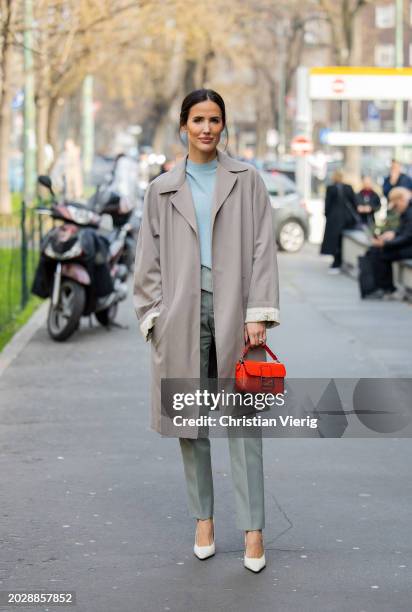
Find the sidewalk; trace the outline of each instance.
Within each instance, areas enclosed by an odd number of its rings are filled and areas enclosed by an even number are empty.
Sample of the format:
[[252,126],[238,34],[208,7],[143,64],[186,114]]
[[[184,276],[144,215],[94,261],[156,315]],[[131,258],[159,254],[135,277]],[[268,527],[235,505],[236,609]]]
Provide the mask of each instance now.
[[[267,568],[257,576],[243,568],[243,534],[234,526],[234,502],[226,439],[211,439],[215,489],[217,554],[203,563],[192,555],[195,521],[188,515],[182,463],[177,439],[163,439],[149,429],[149,347],[141,338],[131,298],[120,307],[119,322],[129,327],[108,332],[83,320],[80,332],[65,344],[52,343],[44,325],[0,377],[0,467],[3,483],[1,518],[0,589],[76,590],[76,612],[206,612],[223,609],[227,612],[410,612],[412,555],[410,534],[412,495],[410,472],[412,449],[409,439],[361,440],[265,439],[266,530],[265,535]],[[411,376],[412,308],[405,304],[360,302],[356,282],[344,276],[327,276],[328,261],[317,256],[318,247],[308,245],[299,256],[279,255],[281,275],[281,326],[269,332],[268,342],[288,365],[288,376],[352,377],[371,376]],[[28,610],[47,610],[45,606]]]

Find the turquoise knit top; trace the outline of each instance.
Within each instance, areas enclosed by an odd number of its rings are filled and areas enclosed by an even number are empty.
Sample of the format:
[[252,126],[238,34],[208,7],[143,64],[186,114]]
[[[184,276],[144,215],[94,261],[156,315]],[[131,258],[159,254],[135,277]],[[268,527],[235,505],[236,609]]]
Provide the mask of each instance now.
[[190,187],[194,204],[197,223],[199,233],[200,247],[201,265],[212,268],[211,243],[211,224],[212,202],[215,185],[217,164],[217,157],[211,161],[206,163],[196,163],[187,158],[186,167],[186,174]]

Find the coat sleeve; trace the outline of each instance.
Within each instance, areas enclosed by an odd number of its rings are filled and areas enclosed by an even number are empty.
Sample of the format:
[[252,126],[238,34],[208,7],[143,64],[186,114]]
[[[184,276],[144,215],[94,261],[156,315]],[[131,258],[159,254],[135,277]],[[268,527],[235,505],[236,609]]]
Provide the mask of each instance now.
[[133,290],[133,301],[141,331],[146,341],[150,340],[152,327],[160,313],[160,307],[162,300],[162,290],[160,260],[159,228],[160,224],[157,198],[154,193],[152,182],[146,190],[143,207],[143,214],[138,236],[135,259]]
[[333,199],[331,186],[329,185],[326,190],[325,205],[324,211],[325,211],[326,218],[329,214],[331,210],[333,203]]
[[253,257],[251,281],[249,291],[245,323],[254,322],[266,322],[266,327],[273,327],[280,324],[277,252],[272,211],[269,196],[263,180],[256,170],[252,204],[253,218],[254,253]]

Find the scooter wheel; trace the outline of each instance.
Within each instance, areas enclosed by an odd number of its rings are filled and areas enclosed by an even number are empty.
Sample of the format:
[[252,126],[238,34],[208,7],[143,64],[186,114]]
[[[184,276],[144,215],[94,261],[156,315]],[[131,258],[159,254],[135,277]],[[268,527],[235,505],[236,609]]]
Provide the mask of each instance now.
[[84,310],[86,300],[86,296],[84,287],[70,279],[64,278],[61,283],[59,302],[56,308],[50,301],[47,323],[48,333],[52,339],[59,342],[64,341],[72,335],[76,330]]

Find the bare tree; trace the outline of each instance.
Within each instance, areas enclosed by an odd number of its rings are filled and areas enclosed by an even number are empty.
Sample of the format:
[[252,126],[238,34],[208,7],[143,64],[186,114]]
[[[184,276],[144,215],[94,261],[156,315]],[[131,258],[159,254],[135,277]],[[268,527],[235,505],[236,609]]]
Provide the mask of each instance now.
[[[376,4],[376,0],[318,0],[320,6],[326,15],[331,31],[331,46],[337,65],[359,65],[361,61],[361,11],[369,4]],[[361,167],[361,148],[353,146],[345,149],[345,159],[346,171],[353,181],[358,179]],[[361,122],[361,101],[353,100],[349,102],[348,129],[355,132],[360,130]]]
[[[50,143],[55,151],[59,150],[58,126],[65,99],[75,93],[80,87],[86,75],[97,72],[120,51],[126,40],[131,41],[133,37],[133,21],[136,17],[139,7],[138,3],[127,0],[116,0],[110,3],[87,0],[56,0],[54,4],[44,0],[36,5],[37,18],[36,78],[37,82],[36,103],[37,107],[38,171],[44,171],[44,149],[46,142]],[[121,28],[125,18],[129,20],[127,28]]]
[[[319,19],[319,9],[312,0],[297,0],[273,2],[272,0],[251,0],[243,3],[238,25],[247,50],[247,55],[240,55],[241,61],[247,61],[254,71],[256,76],[255,86],[258,91],[256,98],[256,118],[257,148],[261,153],[265,151],[266,143],[262,141],[266,136],[266,128],[276,126],[280,135],[282,147],[286,144],[291,132],[291,126],[286,114],[285,101],[293,89],[296,70],[301,62],[305,47],[305,35],[308,22]],[[262,130],[262,123],[266,125]]]

